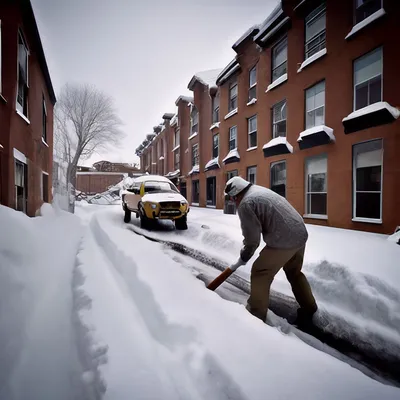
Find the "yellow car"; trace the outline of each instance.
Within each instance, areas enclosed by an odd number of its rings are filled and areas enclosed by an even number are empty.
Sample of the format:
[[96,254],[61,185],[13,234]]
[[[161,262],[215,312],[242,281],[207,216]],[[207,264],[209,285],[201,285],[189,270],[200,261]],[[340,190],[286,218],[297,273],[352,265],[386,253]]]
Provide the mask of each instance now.
[[129,223],[131,220],[131,212],[135,213],[137,218],[140,218],[142,228],[151,229],[154,222],[160,219],[174,220],[176,229],[183,230],[187,230],[187,214],[189,211],[189,206],[188,202],[179,192],[175,185],[168,179],[162,176],[152,175],[144,175],[135,179],[121,191],[122,207],[125,213],[124,222]]

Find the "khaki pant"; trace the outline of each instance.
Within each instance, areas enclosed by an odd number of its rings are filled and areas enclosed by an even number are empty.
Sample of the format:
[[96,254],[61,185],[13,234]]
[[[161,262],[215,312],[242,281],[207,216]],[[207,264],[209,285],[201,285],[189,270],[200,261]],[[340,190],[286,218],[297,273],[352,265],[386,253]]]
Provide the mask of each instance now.
[[251,273],[251,290],[247,308],[253,315],[263,320],[265,320],[269,304],[270,287],[275,276],[282,267],[291,286],[294,295],[301,308],[306,312],[313,313],[317,310],[317,305],[306,277],[301,271],[302,268],[305,246],[299,249],[277,249],[265,247],[260,253],[253,265]]

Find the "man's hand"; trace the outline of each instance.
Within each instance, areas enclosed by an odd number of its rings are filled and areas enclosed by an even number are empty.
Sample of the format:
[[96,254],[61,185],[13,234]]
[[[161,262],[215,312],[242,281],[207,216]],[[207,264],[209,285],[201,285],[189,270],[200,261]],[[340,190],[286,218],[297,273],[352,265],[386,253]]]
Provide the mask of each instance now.
[[244,262],[241,258],[240,256],[239,259],[233,264],[229,267],[232,271],[235,271],[240,267],[246,264],[246,262]]

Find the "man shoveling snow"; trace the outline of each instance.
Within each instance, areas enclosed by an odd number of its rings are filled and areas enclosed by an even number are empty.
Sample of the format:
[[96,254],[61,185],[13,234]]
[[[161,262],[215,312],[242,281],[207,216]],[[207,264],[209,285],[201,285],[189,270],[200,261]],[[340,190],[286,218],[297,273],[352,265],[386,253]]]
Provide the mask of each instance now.
[[259,246],[261,233],[266,244],[253,265],[251,272],[251,288],[247,308],[252,314],[264,321],[268,310],[270,287],[275,276],[282,267],[285,271],[287,279],[291,285],[293,293],[300,306],[298,310],[296,324],[300,325],[310,323],[313,315],[317,310],[317,305],[306,277],[302,272],[303,258],[308,234],[303,219],[287,200],[269,189],[252,184],[240,177],[233,177],[226,183],[225,194],[235,201],[244,239],[239,259],[229,269],[233,271],[246,264],[251,258]]

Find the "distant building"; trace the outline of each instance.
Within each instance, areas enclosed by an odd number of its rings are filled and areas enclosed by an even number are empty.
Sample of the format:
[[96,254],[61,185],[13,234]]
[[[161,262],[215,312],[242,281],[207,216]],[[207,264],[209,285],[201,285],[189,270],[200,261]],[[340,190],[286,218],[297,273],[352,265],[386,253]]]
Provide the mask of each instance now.
[[282,0],[273,12],[261,23],[248,29],[232,46],[237,55],[221,72],[211,71],[196,73],[187,86],[193,93],[193,98],[180,96],[177,101],[178,112],[171,118],[165,118],[162,127],[149,134],[136,150],[145,171],[164,175],[174,180],[193,206],[224,208],[224,185],[231,176],[239,175],[254,183],[270,188],[288,199],[308,223],[391,234],[399,223],[400,167],[400,99],[398,41],[399,34],[400,2],[388,0],[351,1],[321,0]]
[[14,1],[0,1],[0,203],[33,216],[43,202],[51,202],[53,148],[53,106],[57,103],[31,3],[27,0],[16,0]]

